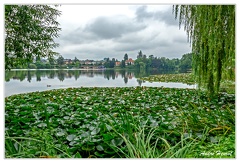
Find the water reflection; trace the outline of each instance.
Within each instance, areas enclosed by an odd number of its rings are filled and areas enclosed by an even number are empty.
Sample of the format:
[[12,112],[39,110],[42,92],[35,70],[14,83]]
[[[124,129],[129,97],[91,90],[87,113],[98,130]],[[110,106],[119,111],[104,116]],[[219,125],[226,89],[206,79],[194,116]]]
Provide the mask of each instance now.
[[[22,81],[26,78],[29,83],[31,82],[33,78],[36,78],[36,81],[40,82],[43,78],[53,79],[56,78],[60,80],[58,81],[63,81],[66,79],[73,78],[77,81],[80,77],[81,76],[90,77],[88,78],[93,78],[97,76],[104,76],[102,77],[108,80],[114,80],[119,77],[123,78],[124,83],[128,83],[128,80],[130,80],[134,78],[138,78],[140,77],[147,76],[150,74],[154,74],[150,72],[141,73],[137,71],[133,71],[119,70],[118,71],[112,70],[26,70],[13,70],[11,71],[6,71],[5,74],[5,81],[8,82],[12,79]],[[139,86],[144,81],[138,80]]]
[[112,70],[14,70],[10,71],[5,71],[5,97],[15,94],[31,92],[48,90],[53,89],[65,88],[74,87],[129,87],[142,86],[159,87],[182,88],[195,88],[186,84],[180,83],[163,83],[155,82],[151,83],[146,81],[139,80],[138,78],[156,74],[169,73],[171,72],[156,72],[158,71],[144,72],[133,71],[119,70],[116,71]]
[[75,80],[77,80],[82,76],[91,77],[98,76],[102,76],[107,79],[110,80],[110,79],[114,80],[114,79],[119,77],[120,75],[124,80],[126,84],[128,81],[128,79],[137,78],[143,77],[151,75],[160,74],[172,73],[174,72],[170,72],[164,71],[166,72],[160,72],[156,70],[140,72],[141,71],[131,70],[128,71],[124,70],[14,70],[10,71],[6,71],[5,74],[5,81],[7,82],[11,80],[9,79],[13,79],[22,81],[27,78],[27,81],[31,82],[32,78],[36,77],[37,81],[41,81],[41,77],[46,77],[49,79],[53,79],[57,77],[60,81],[63,81],[68,78],[75,78]]

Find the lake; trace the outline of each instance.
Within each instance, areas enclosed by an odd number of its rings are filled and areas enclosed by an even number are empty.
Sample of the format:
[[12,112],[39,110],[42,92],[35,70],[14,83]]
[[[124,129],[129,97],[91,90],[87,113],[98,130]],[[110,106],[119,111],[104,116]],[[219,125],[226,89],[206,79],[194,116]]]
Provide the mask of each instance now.
[[141,73],[136,71],[114,70],[12,70],[10,71],[5,71],[5,97],[15,94],[32,92],[39,91],[43,91],[47,90],[64,88],[75,87],[130,87],[143,86],[158,87],[181,88],[195,88],[195,85],[189,85],[181,83],[174,83],[168,82],[170,83],[160,82],[151,82],[153,83],[143,81],[136,78],[152,75],[165,73],[167,72],[160,72],[156,71],[148,72]]

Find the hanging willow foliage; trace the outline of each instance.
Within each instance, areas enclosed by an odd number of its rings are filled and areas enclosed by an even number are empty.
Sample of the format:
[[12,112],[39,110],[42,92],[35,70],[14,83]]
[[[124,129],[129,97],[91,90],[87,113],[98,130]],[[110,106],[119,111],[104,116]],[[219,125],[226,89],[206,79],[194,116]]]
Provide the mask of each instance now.
[[176,5],[172,7],[175,14],[175,19],[179,18],[179,28],[183,23],[184,29],[187,33],[189,42],[192,46],[193,58],[193,73],[195,74],[199,87],[205,87],[212,94],[219,92],[220,83],[222,79],[235,80],[235,6],[233,5]]

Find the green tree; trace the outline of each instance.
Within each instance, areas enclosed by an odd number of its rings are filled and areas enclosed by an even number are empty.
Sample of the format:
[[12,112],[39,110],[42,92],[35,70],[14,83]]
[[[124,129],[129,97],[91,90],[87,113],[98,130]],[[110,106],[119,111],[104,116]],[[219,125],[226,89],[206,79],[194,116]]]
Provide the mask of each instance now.
[[189,54],[184,54],[180,60],[179,66],[179,70],[180,72],[184,72],[188,71],[192,69],[192,53],[187,53]]
[[45,64],[40,61],[36,61],[35,66],[36,64],[37,69],[41,69],[45,68]]
[[153,59],[154,57],[154,55],[149,55],[149,59]]
[[127,52],[124,56],[124,61],[128,60],[128,55]]
[[138,52],[138,54],[137,58],[142,58],[143,56],[143,54],[141,50]]
[[57,58],[57,63],[61,68],[63,64],[64,66],[64,58],[60,55],[58,59]]
[[140,73],[142,71],[146,71],[146,66],[144,62],[139,62],[140,69]]
[[31,65],[30,63],[28,68],[31,69],[37,69],[37,66],[35,64],[31,63]]
[[79,60],[76,56],[74,59],[74,63],[79,62]]
[[49,58],[49,62],[51,66],[49,67],[54,68],[55,66],[56,60],[53,58]]
[[47,69],[50,69],[51,67],[50,63],[48,61],[45,65],[46,70]]
[[125,64],[125,60],[122,60],[121,63],[121,68],[125,68],[126,67]]
[[112,58],[112,60],[108,62],[111,62],[109,64],[109,68],[114,68],[115,64],[115,58]]
[[36,62],[39,61],[40,63],[41,59],[40,56],[36,56]]
[[220,83],[222,78],[227,79],[234,79],[235,77],[234,73],[235,69],[235,5],[177,5],[172,7],[175,14],[175,18],[179,18],[179,26],[184,23],[184,28],[188,35],[189,40],[192,46],[193,58],[193,72],[195,75],[199,86],[206,87],[209,93],[212,94],[219,92]]
[[43,57],[51,58],[57,54],[57,53],[51,50],[59,45],[53,41],[58,37],[58,32],[62,29],[58,28],[59,24],[56,20],[57,16],[60,16],[61,12],[56,9],[56,6],[44,5],[5,5],[5,69],[10,69],[18,65],[26,65],[27,63],[31,63],[36,56]]
[[73,67],[78,68],[80,67],[80,63],[79,59],[76,58],[78,57],[75,57],[73,62],[72,65]]

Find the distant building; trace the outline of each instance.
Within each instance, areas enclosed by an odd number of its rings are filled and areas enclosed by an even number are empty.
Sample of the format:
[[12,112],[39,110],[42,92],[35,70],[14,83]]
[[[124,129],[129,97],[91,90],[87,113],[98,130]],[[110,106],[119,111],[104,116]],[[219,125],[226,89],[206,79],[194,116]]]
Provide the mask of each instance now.
[[115,66],[120,66],[121,64],[121,62],[120,61],[116,61],[115,64]]
[[[85,59],[87,60],[79,60],[80,65],[90,65],[95,66],[99,65],[99,66],[104,64],[106,61],[104,60],[95,60],[97,61],[93,60]],[[70,59],[64,59],[64,64],[66,64],[66,65],[74,63],[74,60]],[[43,62],[46,62],[46,60],[44,61],[43,59]]]
[[71,64],[73,61],[70,59],[64,59],[64,63],[67,64]]
[[85,63],[85,62],[86,61],[82,60],[78,62],[82,65],[86,64]]
[[102,61],[95,61],[96,63],[96,65],[103,65],[104,63],[103,59]]
[[133,58],[129,58],[129,59],[125,61],[125,65],[134,65],[134,60],[131,59]]
[[89,59],[85,60],[85,65],[93,65],[93,60],[87,60]]

